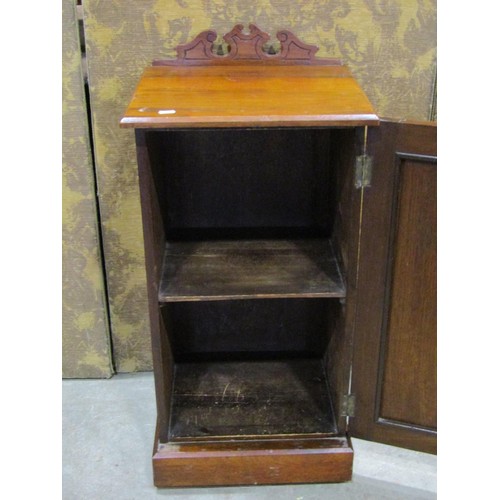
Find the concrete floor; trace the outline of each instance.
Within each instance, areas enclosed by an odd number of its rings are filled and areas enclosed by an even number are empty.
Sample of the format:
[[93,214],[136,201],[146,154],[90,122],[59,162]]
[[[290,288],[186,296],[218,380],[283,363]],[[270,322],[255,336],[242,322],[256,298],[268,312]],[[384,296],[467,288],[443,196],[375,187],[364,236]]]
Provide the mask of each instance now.
[[108,380],[63,380],[63,500],[70,500],[144,500],[167,497],[173,500],[203,499],[266,499],[270,498],[299,500],[330,499],[393,499],[404,500],[436,498],[436,456],[365,441],[353,438],[355,454],[353,479],[350,483],[332,484],[173,489],[156,489],[152,483],[151,458],[155,419],[154,384],[151,372],[126,375],[118,375]]

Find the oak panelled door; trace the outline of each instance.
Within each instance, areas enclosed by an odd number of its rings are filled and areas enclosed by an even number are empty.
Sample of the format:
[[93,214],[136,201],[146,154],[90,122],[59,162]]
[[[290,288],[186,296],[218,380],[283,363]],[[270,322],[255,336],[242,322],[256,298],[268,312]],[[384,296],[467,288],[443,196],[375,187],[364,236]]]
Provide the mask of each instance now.
[[351,435],[358,437],[427,452],[436,452],[436,243],[436,127],[431,124],[394,123],[386,121],[368,131],[367,152],[374,158],[371,186],[364,188],[362,195],[362,222],[360,232],[357,298],[352,375],[352,391],[356,400],[355,416],[350,419],[349,428]]

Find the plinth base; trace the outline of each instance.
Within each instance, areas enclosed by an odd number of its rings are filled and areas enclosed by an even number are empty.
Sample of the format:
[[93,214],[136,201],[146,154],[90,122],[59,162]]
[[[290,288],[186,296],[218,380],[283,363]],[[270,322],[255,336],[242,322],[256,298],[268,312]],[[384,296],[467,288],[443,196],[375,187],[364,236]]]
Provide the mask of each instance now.
[[153,457],[154,484],[158,487],[184,487],[305,483],[344,482],[352,479],[353,450],[350,441],[345,437],[239,440],[212,442],[173,443],[159,444]]

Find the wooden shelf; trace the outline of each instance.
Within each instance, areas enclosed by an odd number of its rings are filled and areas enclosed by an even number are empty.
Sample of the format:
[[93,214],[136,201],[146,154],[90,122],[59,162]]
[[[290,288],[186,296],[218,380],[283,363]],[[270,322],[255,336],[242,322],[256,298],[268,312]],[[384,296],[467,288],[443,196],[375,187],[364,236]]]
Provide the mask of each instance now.
[[303,240],[251,240],[188,242],[168,242],[166,246],[162,276],[159,289],[159,301],[164,302],[261,298],[326,297],[345,297],[345,287],[336,258],[327,239]]
[[334,436],[337,432],[323,366],[320,359],[298,359],[295,360],[195,363],[181,363],[176,366],[172,405],[172,414],[169,434],[171,440],[187,440],[196,439],[266,437],[305,435]]

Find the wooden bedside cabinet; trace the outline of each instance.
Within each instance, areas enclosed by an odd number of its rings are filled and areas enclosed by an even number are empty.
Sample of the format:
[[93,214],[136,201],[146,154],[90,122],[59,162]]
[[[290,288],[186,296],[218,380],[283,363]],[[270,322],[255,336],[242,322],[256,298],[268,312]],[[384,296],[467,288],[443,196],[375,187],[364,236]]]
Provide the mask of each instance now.
[[157,428],[153,456],[154,481],[157,486],[235,485],[349,481],[352,475],[353,451],[349,435],[427,451],[435,451],[436,421],[436,275],[436,125],[382,122],[348,69],[337,60],[315,58],[316,47],[303,43],[287,30],[276,34],[282,48],[276,53],[268,49],[270,37],[251,24],[249,34],[239,25],[224,37],[230,51],[219,56],[214,31],[203,32],[189,44],[177,47],[178,59],[157,61],[144,72],[120,125],[135,128],[143,220],[157,408]]

